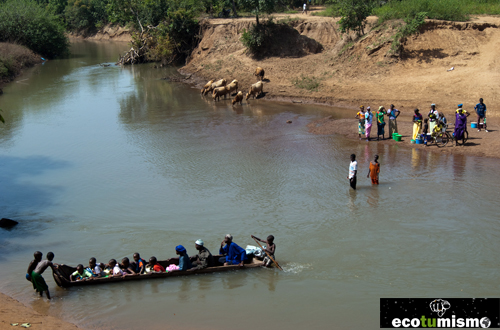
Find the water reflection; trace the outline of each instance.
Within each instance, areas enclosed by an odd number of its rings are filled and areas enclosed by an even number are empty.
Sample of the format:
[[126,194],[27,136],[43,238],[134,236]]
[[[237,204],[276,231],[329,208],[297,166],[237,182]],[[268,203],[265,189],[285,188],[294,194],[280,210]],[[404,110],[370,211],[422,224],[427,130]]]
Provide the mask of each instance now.
[[[308,327],[372,328],[379,318],[378,300],[380,296],[423,296],[463,294],[470,296],[489,296],[496,283],[500,230],[497,225],[498,161],[446,155],[385,144],[351,141],[338,136],[316,136],[308,133],[306,123],[326,116],[325,108],[254,100],[234,110],[229,100],[217,102],[184,85],[160,80],[170,72],[142,66],[100,69],[96,63],[112,60],[96,46],[87,57],[73,58],[52,67],[44,86],[33,84],[37,77],[16,86],[0,100],[15,105],[12,115],[17,117],[6,144],[0,143],[1,210],[12,210],[44,224],[1,233],[2,263],[10,267],[0,267],[0,289],[36,306],[46,302],[35,298],[23,275],[34,249],[56,252],[56,261],[71,264],[86,263],[91,255],[101,261],[126,256],[138,251],[145,257],[155,255],[162,260],[172,256],[176,244],[191,244],[201,236],[211,251],[216,251],[222,235],[231,231],[239,245],[252,244],[249,234],[275,235],[278,260],[286,270],[262,269],[122,283],[92,287],[52,290],[57,299],[38,308],[88,327],[143,328],[158,327],[189,328],[254,329],[255,323],[240,321],[251,315],[258,315],[259,322],[289,329]],[[380,186],[373,186],[366,177],[369,161],[378,153],[381,166]],[[346,177],[351,153],[358,155],[358,190],[352,190]],[[9,185],[18,197],[9,196]],[[56,286],[47,276],[51,290]],[[23,95],[32,99],[24,104]]]

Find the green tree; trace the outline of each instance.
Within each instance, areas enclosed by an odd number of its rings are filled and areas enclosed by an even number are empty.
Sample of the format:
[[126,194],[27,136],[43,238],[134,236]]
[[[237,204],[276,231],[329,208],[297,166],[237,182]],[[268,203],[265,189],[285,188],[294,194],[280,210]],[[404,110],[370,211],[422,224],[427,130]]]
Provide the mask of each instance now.
[[277,2],[277,0],[242,0],[241,3],[245,9],[250,10],[256,17],[256,24],[258,25],[260,24],[259,19],[259,15],[261,12],[266,13],[272,13],[275,9]]
[[57,16],[53,14],[47,9],[33,0],[8,0],[0,4],[0,41],[8,41],[18,43],[27,47],[39,54],[51,58],[63,55],[68,51],[69,42],[65,34],[64,27]]
[[364,27],[366,24],[366,18],[370,15],[372,8],[372,2],[367,0],[339,0],[341,18],[338,24],[340,25],[340,30],[344,33],[351,31],[349,30],[355,31],[362,35],[364,34]]

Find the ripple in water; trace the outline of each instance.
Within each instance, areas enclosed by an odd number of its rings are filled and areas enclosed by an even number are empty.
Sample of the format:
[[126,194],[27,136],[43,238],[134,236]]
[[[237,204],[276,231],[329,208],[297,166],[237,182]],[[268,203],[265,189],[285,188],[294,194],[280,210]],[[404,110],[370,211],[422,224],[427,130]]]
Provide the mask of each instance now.
[[300,273],[305,270],[311,268],[312,265],[310,264],[305,264],[293,263],[289,263],[291,264],[281,265],[284,271],[284,272],[289,273],[297,274]]

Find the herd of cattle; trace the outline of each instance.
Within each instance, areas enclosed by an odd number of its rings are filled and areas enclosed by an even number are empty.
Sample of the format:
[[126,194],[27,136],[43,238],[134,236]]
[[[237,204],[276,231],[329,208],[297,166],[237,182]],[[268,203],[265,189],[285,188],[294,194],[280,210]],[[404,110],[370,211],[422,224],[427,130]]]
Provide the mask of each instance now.
[[[231,95],[232,92],[237,92],[235,97],[232,102],[233,105],[239,102],[241,106],[243,98],[243,92],[238,90],[238,81],[234,80],[228,84],[225,79],[221,79],[217,81],[211,80],[205,85],[201,91],[202,95],[206,95],[211,91],[213,100],[219,100],[222,95],[225,99],[227,94]],[[263,92],[263,85],[264,71],[261,67],[257,67],[254,74],[260,80],[256,83],[251,85],[249,91],[246,95],[246,100],[248,100],[250,96],[256,97]]]

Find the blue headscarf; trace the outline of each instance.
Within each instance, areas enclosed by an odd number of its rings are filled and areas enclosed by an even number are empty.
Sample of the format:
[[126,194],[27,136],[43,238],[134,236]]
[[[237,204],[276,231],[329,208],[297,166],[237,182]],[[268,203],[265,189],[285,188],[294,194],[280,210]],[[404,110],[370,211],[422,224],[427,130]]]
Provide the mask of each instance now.
[[177,247],[175,248],[177,252],[181,253],[185,253],[186,251],[186,249],[181,245],[177,245],[179,246],[175,246]]

